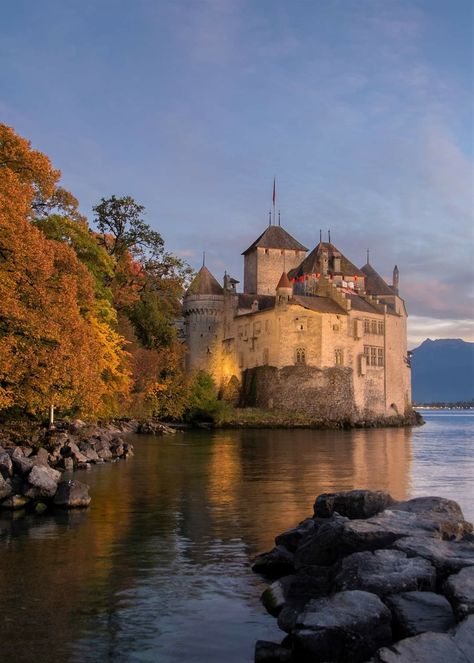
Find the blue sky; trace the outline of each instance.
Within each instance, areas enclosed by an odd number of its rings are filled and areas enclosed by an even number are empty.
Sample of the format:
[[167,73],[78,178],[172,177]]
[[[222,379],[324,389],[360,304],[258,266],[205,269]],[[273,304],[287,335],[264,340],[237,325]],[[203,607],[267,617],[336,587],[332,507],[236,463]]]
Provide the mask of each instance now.
[[147,207],[147,221],[164,236],[168,247],[198,268],[205,249],[208,267],[220,278],[225,268],[238,278],[242,275],[241,253],[267,225],[273,177],[277,178],[277,203],[284,227],[310,248],[318,242],[320,228],[330,229],[333,242],[357,264],[362,265],[369,245],[372,265],[388,278],[396,262],[401,271],[401,289],[410,313],[410,345],[428,337],[460,337],[473,341],[473,3],[467,0],[131,0],[18,0],[3,7],[0,28],[0,120],[10,125],[48,155],[63,174],[63,184],[79,198],[83,212],[91,217],[91,207],[103,196],[130,194]]

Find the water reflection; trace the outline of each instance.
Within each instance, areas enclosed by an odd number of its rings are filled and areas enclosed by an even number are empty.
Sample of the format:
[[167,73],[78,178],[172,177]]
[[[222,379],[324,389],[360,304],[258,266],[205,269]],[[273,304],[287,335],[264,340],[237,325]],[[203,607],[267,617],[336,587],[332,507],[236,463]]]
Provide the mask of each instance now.
[[264,614],[258,601],[262,583],[249,571],[249,560],[258,552],[271,546],[275,535],[311,513],[315,496],[322,492],[360,487],[385,489],[400,500],[411,495],[418,484],[412,468],[424,467],[423,490],[433,475],[425,470],[432,452],[426,428],[415,431],[418,449],[424,449],[426,457],[420,461],[419,452],[413,453],[413,433],[404,429],[342,431],[239,431],[182,433],[170,439],[136,438],[137,455],[130,461],[96,467],[83,477],[90,485],[94,505],[86,512],[0,521],[0,660],[26,661],[185,661],[251,661],[254,642],[257,638],[280,638],[273,620]]

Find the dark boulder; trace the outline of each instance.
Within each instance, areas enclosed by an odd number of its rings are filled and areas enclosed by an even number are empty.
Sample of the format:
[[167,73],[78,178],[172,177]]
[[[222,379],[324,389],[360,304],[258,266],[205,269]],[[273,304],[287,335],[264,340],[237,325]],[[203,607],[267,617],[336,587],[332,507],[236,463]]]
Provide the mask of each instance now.
[[357,663],[365,660],[375,653],[377,649],[391,642],[390,612],[376,595],[361,591],[345,591],[326,598],[316,599],[310,602],[298,617],[292,633],[294,652],[298,661],[315,663],[328,661]]
[[440,497],[419,497],[403,502],[397,503],[391,507],[391,511],[400,511],[419,515],[420,521],[427,521],[435,524],[442,538],[447,539],[460,539],[466,534],[472,531],[472,523],[465,521],[463,513],[458,503],[452,500]]
[[474,542],[462,540],[458,541],[446,541],[422,536],[424,537],[411,537],[401,538],[393,544],[393,548],[404,552],[410,557],[416,556],[425,558],[431,562],[436,569],[441,580],[467,566],[474,566]]
[[456,647],[460,649],[465,655],[467,661],[474,661],[474,615],[470,615],[461,622],[456,629],[453,637]]
[[255,651],[255,655],[254,659],[255,663],[291,663],[292,657],[291,650],[277,643],[266,641],[260,641],[262,640],[256,642]]
[[444,586],[445,593],[452,605],[457,618],[460,620],[469,615],[474,614],[474,566],[466,567],[456,574],[449,577]]
[[318,496],[314,505],[314,515],[317,517],[329,518],[336,512],[351,519],[363,519],[371,517],[384,510],[396,501],[387,493],[383,491],[357,490],[333,493],[325,493]]
[[276,546],[274,549],[257,557],[252,567],[253,571],[264,575],[271,578],[277,578],[285,575],[290,574],[294,571],[294,555],[282,546]]
[[345,552],[342,545],[342,538],[346,521],[346,518],[334,518],[322,524],[312,533],[305,537],[295,552],[295,568],[298,569],[303,567],[312,565],[321,566],[330,566],[340,558]]
[[272,583],[263,593],[261,599],[263,604],[270,614],[277,615],[285,605],[289,605],[298,606],[301,610],[307,602],[314,598],[317,598],[328,594],[330,590],[331,580],[332,576],[331,569],[326,567],[311,567],[311,569],[304,569],[296,574],[287,575]]
[[[388,648],[384,648],[378,651],[370,663],[473,663],[472,651],[466,650],[466,645],[469,641],[469,633],[461,633],[457,642],[456,635],[452,638],[449,634],[427,632],[419,635],[401,640]],[[469,630],[473,627],[469,625]]]
[[4,479],[2,475],[0,473],[0,501],[5,498],[11,496],[12,492],[12,488],[11,483],[9,479]]
[[277,536],[275,539],[276,546],[281,545],[287,548],[291,552],[295,552],[300,543],[315,530],[315,520],[312,518],[307,518],[297,526]]
[[18,455],[12,454],[12,460],[14,471],[18,474],[24,477],[28,475],[32,468],[34,464],[32,460],[22,455]]
[[64,508],[68,508],[87,507],[90,503],[91,499],[88,492],[90,488],[85,484],[76,480],[64,480],[59,483],[57,491],[54,500],[54,505]]
[[436,575],[434,567],[426,560],[421,558],[408,558],[403,552],[392,550],[379,550],[372,552],[361,552],[350,555],[341,561],[340,569],[335,578],[335,588],[340,591],[345,590],[362,590],[382,596],[406,591],[421,590],[433,590],[435,586]]
[[6,479],[12,476],[13,472],[13,465],[11,457],[3,450],[0,454],[0,474]]
[[445,632],[454,627],[456,622],[451,606],[444,596],[430,592],[413,591],[387,596],[385,602],[392,612],[392,625],[397,639],[414,636],[428,631],[435,632]]

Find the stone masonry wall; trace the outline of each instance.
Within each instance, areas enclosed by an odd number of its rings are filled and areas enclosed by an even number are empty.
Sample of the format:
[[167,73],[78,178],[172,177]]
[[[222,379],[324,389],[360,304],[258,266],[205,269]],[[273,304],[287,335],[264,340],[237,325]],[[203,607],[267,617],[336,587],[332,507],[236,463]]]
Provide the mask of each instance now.
[[280,408],[296,411],[302,411],[316,417],[338,421],[357,419],[352,383],[352,369],[345,367],[336,367],[323,369],[307,366],[287,366],[281,369],[269,366],[263,366],[245,370],[243,374],[242,399],[241,406],[268,408]]

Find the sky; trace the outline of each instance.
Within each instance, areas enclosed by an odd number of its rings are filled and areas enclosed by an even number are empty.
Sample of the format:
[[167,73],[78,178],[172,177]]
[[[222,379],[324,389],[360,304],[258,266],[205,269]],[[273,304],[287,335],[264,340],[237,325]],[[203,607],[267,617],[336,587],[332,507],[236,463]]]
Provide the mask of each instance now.
[[0,119],[45,152],[62,172],[62,185],[75,195],[92,223],[92,208],[102,197],[130,195],[147,208],[145,220],[163,235],[167,247],[198,269],[206,250],[206,264],[220,280],[225,269],[242,281],[243,263],[241,254],[267,226],[274,176],[282,226],[310,249],[318,243],[320,228],[355,263],[362,266],[369,246],[372,265],[389,280],[395,262],[400,268],[400,288],[409,312],[409,347],[413,347],[426,338],[462,338],[474,342],[473,129],[473,3],[469,0],[82,0],[17,0],[3,5],[0,27]]

